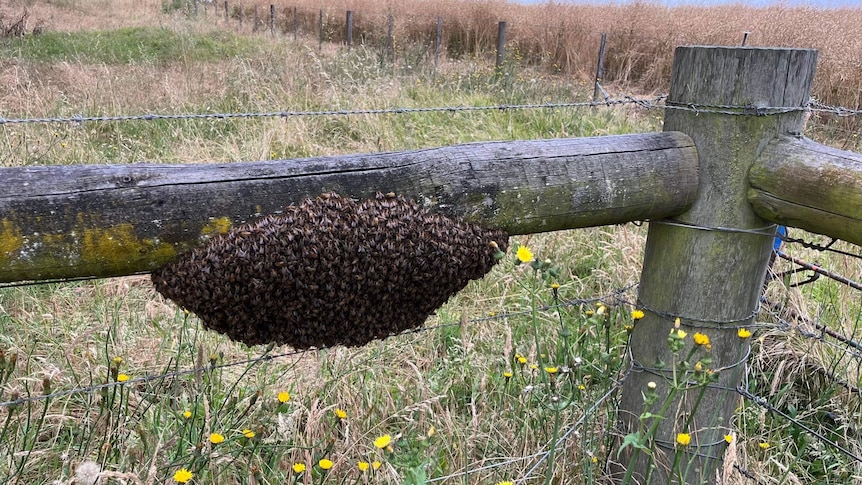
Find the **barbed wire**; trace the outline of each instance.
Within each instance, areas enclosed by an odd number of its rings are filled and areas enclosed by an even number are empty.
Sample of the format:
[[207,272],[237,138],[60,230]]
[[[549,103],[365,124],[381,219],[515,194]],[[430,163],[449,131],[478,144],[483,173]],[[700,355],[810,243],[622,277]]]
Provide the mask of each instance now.
[[449,106],[427,107],[401,107],[373,109],[299,111],[239,112],[164,114],[121,115],[111,116],[88,116],[78,115],[63,117],[21,118],[0,118],[0,126],[8,124],[51,123],[65,123],[82,124],[90,122],[178,120],[229,119],[258,118],[278,118],[332,116],[389,115],[424,113],[446,113],[540,109],[554,109],[611,106],[638,103],[633,99],[615,99],[603,102],[599,101],[569,102],[529,104],[506,104],[483,106]]
[[760,485],[764,483],[756,477],[753,473],[746,469],[741,467],[738,463],[734,463],[733,466],[735,470],[746,478]]
[[93,122],[117,122],[171,120],[215,120],[310,117],[327,116],[398,115],[402,114],[445,113],[522,110],[615,107],[626,105],[633,105],[646,109],[667,109],[687,111],[699,114],[720,114],[738,116],[764,116],[794,112],[812,111],[833,113],[840,116],[853,116],[862,114],[862,110],[824,105],[813,101],[803,106],[708,105],[704,104],[679,104],[667,101],[667,95],[663,94],[650,97],[637,97],[629,95],[615,98],[611,97],[603,87],[599,86],[605,94],[604,101],[509,104],[478,106],[392,107],[394,108],[308,111],[229,112],[161,114],[155,113],[132,115],[115,115],[93,116],[78,115],[53,117],[9,118],[0,117],[0,126],[24,124],[47,124],[56,123],[81,125]]

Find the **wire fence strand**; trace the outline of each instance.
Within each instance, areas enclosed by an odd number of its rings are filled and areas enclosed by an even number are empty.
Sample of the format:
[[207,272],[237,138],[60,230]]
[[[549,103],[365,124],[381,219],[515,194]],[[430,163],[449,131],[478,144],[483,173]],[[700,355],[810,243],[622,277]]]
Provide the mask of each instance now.
[[301,117],[379,115],[391,115],[433,113],[448,113],[577,108],[614,107],[632,105],[647,109],[666,109],[687,111],[699,114],[719,114],[735,116],[764,116],[797,112],[806,112],[831,113],[842,117],[861,115],[862,110],[822,104],[814,101],[802,106],[711,105],[683,104],[668,102],[665,94],[649,97],[636,97],[632,96],[612,97],[600,86],[605,95],[604,101],[557,102],[553,103],[503,104],[483,106],[443,106],[421,107],[398,107],[373,109],[299,111],[286,110],[262,112],[237,112],[181,113],[174,114],[154,113],[131,115],[80,115],[52,117],[14,118],[0,118],[0,126],[26,124],[69,124],[82,125],[87,123],[170,120],[218,120],[272,118],[279,118],[283,119]]

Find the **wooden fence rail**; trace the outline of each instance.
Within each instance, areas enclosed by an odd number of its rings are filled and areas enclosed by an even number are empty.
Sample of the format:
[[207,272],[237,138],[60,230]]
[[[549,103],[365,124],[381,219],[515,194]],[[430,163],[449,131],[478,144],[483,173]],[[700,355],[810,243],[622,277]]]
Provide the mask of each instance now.
[[513,235],[674,216],[684,211],[694,199],[697,187],[697,157],[690,137],[678,133],[653,133],[591,138],[469,144],[408,152],[325,157],[299,160],[225,164],[176,165],[152,164],[0,168],[0,282],[96,276],[115,276],[151,271],[213,234],[329,190],[360,199],[391,191],[416,199],[437,211],[508,230]]
[[[665,113],[665,132],[590,138],[481,143],[405,152],[217,165],[151,165],[30,167],[0,169],[0,282],[88,276],[105,277],[149,271],[232,226],[328,190],[363,199],[377,192],[395,192],[414,199],[435,211],[523,234],[651,219],[638,298],[646,314],[631,334],[630,357],[636,370],[623,383],[619,407],[619,444],[639,428],[638,418],[644,411],[643,392],[653,380],[661,403],[669,393],[666,371],[655,364],[675,361],[665,341],[677,317],[683,329],[707,333],[712,342],[710,367],[723,370],[695,411],[687,392],[668,400],[668,408],[686,418],[659,420],[651,458],[630,447],[611,454],[610,472],[621,482],[697,483],[714,481],[738,397],[732,390],[741,379],[749,344],[737,337],[737,330],[753,324],[772,245],[773,222],[789,225],[862,244],[862,155],[824,147],[800,136],[818,53],[807,49],[681,47],[676,50],[668,104],[678,107]],[[691,444],[683,449],[684,472],[670,470],[676,433],[691,433]],[[684,109],[693,105],[720,109]]]

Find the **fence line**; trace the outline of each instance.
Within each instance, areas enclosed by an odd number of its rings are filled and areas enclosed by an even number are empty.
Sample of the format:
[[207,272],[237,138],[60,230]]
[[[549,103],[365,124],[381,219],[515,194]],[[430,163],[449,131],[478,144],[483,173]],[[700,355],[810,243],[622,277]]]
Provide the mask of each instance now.
[[657,96],[640,98],[627,95],[616,98],[606,97],[604,101],[563,102],[530,104],[506,104],[483,106],[445,106],[423,107],[403,107],[371,109],[303,111],[232,112],[159,114],[89,116],[79,115],[59,117],[17,118],[0,118],[0,126],[20,124],[49,123],[67,123],[80,125],[91,122],[107,122],[181,120],[271,118],[283,118],[329,116],[388,115],[427,113],[448,113],[490,111],[610,107],[633,105],[647,109],[666,109],[679,110],[703,114],[719,114],[741,116],[763,116],[801,111],[806,112],[832,113],[842,117],[862,115],[862,111],[844,107],[824,105],[813,100],[804,106],[770,106],[766,107],[746,105],[677,105],[664,102],[667,94]]

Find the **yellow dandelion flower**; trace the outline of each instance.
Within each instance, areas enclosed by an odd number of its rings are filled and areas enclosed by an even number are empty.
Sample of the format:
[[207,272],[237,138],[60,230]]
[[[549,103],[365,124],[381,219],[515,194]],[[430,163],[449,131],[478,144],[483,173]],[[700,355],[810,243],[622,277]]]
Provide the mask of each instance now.
[[373,461],[371,465],[373,469],[373,470],[377,470],[381,467],[382,463],[379,461]]
[[699,332],[694,334],[693,339],[695,344],[705,346],[710,345],[710,340],[708,336]]
[[187,409],[182,414],[182,415],[185,419],[189,419],[192,417],[192,413],[191,411]]
[[509,371],[504,371],[503,374],[504,377],[508,379],[509,378],[513,377],[513,373]]
[[766,442],[760,442],[758,446],[762,449],[765,450],[769,449],[771,447],[770,443]]
[[225,441],[225,437],[222,434],[218,433],[211,433],[209,439],[212,444],[219,444]]
[[740,328],[737,333],[738,337],[742,339],[747,339],[752,336],[752,332],[749,330],[744,328]]
[[690,444],[691,440],[691,435],[687,433],[678,433],[676,437],[676,441],[679,445],[683,446],[687,446]]
[[598,463],[598,458],[596,456],[592,456],[591,459],[592,463],[594,464]]
[[517,359],[518,363],[522,365],[526,364],[527,362],[527,358],[523,356],[518,356]]
[[560,288],[560,286],[559,284],[555,282],[550,285],[552,289],[556,290]]
[[318,465],[321,469],[326,470],[332,469],[333,463],[331,460],[324,458],[320,460],[319,459]]
[[435,435],[436,433],[436,428],[432,425],[431,425],[427,433],[427,437],[429,438]]
[[638,320],[644,318],[645,314],[642,310],[636,309],[631,312],[631,316],[633,320]]
[[294,463],[292,466],[292,470],[297,474],[304,472],[306,469],[305,463],[299,462],[298,463]]
[[116,379],[118,383],[119,382],[124,382],[128,381],[130,377],[126,374],[118,374]]
[[703,365],[701,361],[699,361],[695,364],[694,369],[697,372],[702,372],[703,370]]
[[250,439],[254,438],[255,434],[255,432],[249,429],[244,429],[242,432],[243,436],[246,438]]
[[499,482],[495,485],[514,485],[513,482],[509,481],[502,481],[500,482]]
[[556,367],[545,367],[544,370],[549,374],[555,374],[558,372],[558,368]]
[[586,386],[582,384],[580,384],[576,387],[581,391],[582,391],[586,390]]
[[538,369],[538,364],[534,364],[536,363],[532,364],[531,363],[530,368],[533,370]]
[[531,262],[534,258],[534,256],[530,249],[525,246],[520,246],[517,251],[516,256],[519,261],[523,263],[527,263]]
[[676,317],[674,323],[674,328],[679,328],[681,324],[681,321],[679,317]]
[[601,315],[605,314],[606,310],[606,308],[604,305],[600,304],[600,306],[599,304],[595,313],[597,315]]
[[374,446],[379,449],[383,449],[389,446],[391,442],[391,437],[388,433],[379,437],[374,440]]
[[182,469],[177,470],[173,476],[174,482],[184,484],[192,480],[194,476],[194,474],[185,468],[180,468]]
[[123,363],[123,358],[119,356],[115,356],[113,359],[113,363],[117,365],[119,365]]
[[336,416],[340,419],[346,419],[347,417],[347,413],[345,410],[338,408],[334,410]]
[[290,401],[291,397],[289,393],[285,391],[283,391],[278,393],[277,398],[280,403],[286,403]]
[[685,338],[688,335],[687,332],[685,332],[681,330],[677,330],[674,332],[673,330],[671,333],[673,335],[675,333],[676,337],[681,340]]
[[368,470],[370,466],[371,465],[367,462],[363,461],[359,461],[357,464],[358,469],[362,472],[364,472]]
[[730,434],[726,434],[728,435],[724,435],[724,439],[728,444],[732,443],[733,439],[733,436]]

